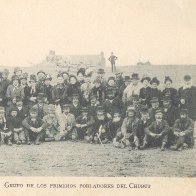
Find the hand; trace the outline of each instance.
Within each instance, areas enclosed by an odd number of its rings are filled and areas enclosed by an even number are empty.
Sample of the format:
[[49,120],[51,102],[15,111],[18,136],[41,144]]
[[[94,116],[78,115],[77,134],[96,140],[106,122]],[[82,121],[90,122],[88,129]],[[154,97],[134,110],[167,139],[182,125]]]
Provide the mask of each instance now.
[[106,131],[107,130],[103,129],[102,128],[101,133],[105,133]]
[[157,134],[153,133],[149,134],[152,136],[150,137],[156,137]]
[[180,136],[178,132],[174,132],[175,137],[176,136]]
[[36,97],[30,97],[29,100],[33,102],[36,102]]
[[42,127],[38,127],[40,128],[37,128],[37,132],[41,132],[42,131]]
[[81,125],[81,128],[88,126],[86,125],[88,124],[85,124]]
[[14,128],[13,132],[14,131],[15,132],[19,132],[19,129],[18,128]]
[[111,119],[113,117],[108,113],[106,114],[109,119]]
[[76,124],[77,129],[78,128],[81,128],[81,125],[80,124]]
[[134,142],[135,144],[138,140],[138,137],[136,136],[134,136]]
[[182,99],[180,100],[181,104],[185,104],[185,99]]
[[0,102],[1,101],[4,99],[0,98]]

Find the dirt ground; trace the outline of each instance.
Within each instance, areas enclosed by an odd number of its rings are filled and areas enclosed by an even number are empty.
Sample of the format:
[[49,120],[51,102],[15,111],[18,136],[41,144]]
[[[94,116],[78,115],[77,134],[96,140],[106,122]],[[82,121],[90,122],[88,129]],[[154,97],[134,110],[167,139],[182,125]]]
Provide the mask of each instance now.
[[11,146],[0,146],[1,153],[0,158],[0,176],[113,176],[150,176],[159,177],[163,176],[168,177],[196,177],[196,148],[186,150],[179,152],[175,152],[168,150],[162,152],[158,149],[148,149],[144,151],[130,151],[127,149],[119,149],[115,148],[110,144],[100,145],[88,144],[80,142],[65,141],[63,142],[57,142],[43,143],[39,146],[34,145],[26,146],[28,145],[19,146],[15,145]]

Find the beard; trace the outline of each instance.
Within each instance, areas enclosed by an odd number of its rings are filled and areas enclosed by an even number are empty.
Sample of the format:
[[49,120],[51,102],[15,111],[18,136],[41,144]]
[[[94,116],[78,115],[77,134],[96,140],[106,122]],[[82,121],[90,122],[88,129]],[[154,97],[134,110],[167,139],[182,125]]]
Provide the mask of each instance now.
[[180,121],[183,123],[185,123],[187,118],[180,118]]

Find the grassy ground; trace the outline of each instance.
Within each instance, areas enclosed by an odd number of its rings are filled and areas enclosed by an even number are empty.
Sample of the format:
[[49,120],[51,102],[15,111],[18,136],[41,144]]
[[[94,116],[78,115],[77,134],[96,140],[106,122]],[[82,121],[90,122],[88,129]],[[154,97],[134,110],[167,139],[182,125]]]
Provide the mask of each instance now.
[[168,150],[162,152],[158,149],[149,149],[142,151],[130,151],[127,149],[118,149],[113,147],[112,144],[107,144],[103,146],[76,142],[67,141],[65,142],[58,142],[44,143],[39,146],[32,145],[30,146],[15,146],[17,145],[9,146],[1,146],[0,167],[0,176],[150,176],[159,177],[163,176],[168,177],[196,177],[196,149],[190,149],[179,152],[175,152]]

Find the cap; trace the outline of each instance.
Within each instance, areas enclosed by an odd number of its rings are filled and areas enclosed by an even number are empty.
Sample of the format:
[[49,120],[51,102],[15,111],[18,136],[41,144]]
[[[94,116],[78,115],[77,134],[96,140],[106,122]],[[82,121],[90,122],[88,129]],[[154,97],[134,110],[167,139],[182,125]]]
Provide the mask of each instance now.
[[148,107],[146,106],[142,106],[140,112],[143,113],[148,113]]
[[149,101],[152,103],[160,102],[159,101],[157,97],[151,97],[153,98]]
[[79,99],[79,94],[73,94],[72,97],[72,99],[76,98]]
[[124,80],[126,81],[124,82],[130,82],[131,80],[130,76],[125,76]]
[[129,111],[135,112],[135,110],[134,106],[128,106],[127,108],[127,112],[131,112]]
[[108,83],[110,80],[114,80],[115,82],[115,77],[111,76],[108,78]]
[[45,98],[46,98],[44,93],[38,93],[37,98],[37,100],[42,100],[43,102]]
[[12,106],[11,108],[10,106],[9,112],[16,111],[18,111],[18,108],[14,106]]
[[63,110],[67,108],[70,108],[70,104],[64,104],[63,106]]
[[172,101],[170,96],[169,95],[165,95],[162,100],[163,101]]
[[90,100],[95,98],[96,100],[97,96],[93,94],[92,94],[90,96]]
[[12,76],[12,81],[15,80],[19,80],[19,77],[15,75]]

